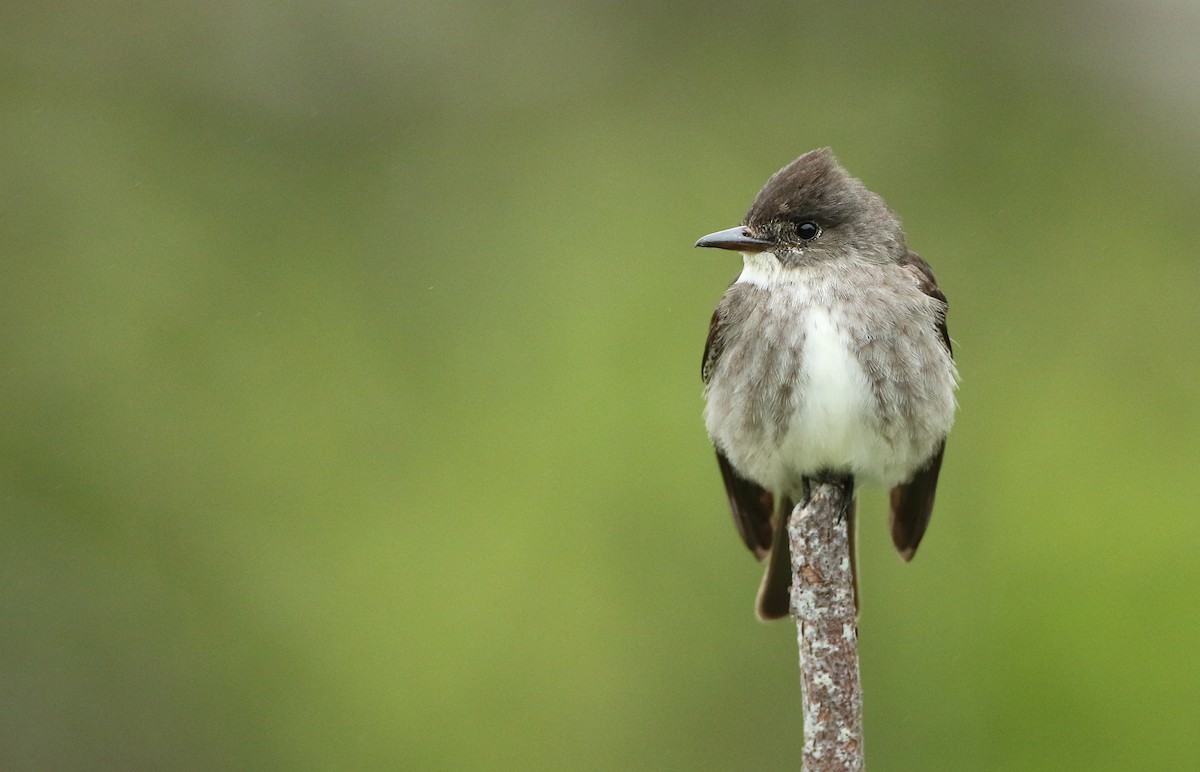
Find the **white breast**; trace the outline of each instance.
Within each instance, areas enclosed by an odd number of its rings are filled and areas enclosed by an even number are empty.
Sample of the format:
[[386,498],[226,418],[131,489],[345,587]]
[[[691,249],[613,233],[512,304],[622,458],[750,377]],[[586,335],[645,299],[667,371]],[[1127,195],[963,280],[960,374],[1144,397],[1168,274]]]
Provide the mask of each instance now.
[[[889,487],[905,480],[927,459],[939,436],[917,437],[895,431],[885,434],[883,418],[872,385],[851,347],[851,325],[856,323],[839,303],[833,302],[823,277],[808,277],[802,282],[779,270],[777,261],[768,253],[749,256],[739,281],[769,287],[778,301],[782,293],[787,301],[776,306],[778,328],[786,331],[782,340],[800,349],[797,387],[792,395],[792,415],[782,437],[755,436],[746,427],[755,425],[752,419],[731,422],[737,436],[714,433],[734,449],[745,474],[774,490],[797,490],[801,478],[827,470],[852,474],[863,480]],[[732,399],[735,419],[739,406],[745,418],[761,408],[749,400],[743,405]],[[886,330],[870,331],[859,329],[859,334],[889,334]]]
[[810,306],[804,317],[804,337],[801,380],[804,397],[797,406],[791,425],[782,444],[783,453],[793,458],[806,459],[807,465],[836,467],[863,455],[864,449],[872,449],[880,443],[875,431],[875,404],[868,379],[850,349],[849,334],[836,323],[827,310]]
[[865,481],[891,486],[907,478],[923,458],[914,457],[928,451],[892,441],[882,433],[878,405],[868,378],[850,348],[850,335],[836,311],[809,304],[803,316],[805,332],[802,357],[801,394],[789,426],[771,462],[774,469],[771,475],[785,488],[795,487],[795,474],[811,475],[823,470],[846,471]]

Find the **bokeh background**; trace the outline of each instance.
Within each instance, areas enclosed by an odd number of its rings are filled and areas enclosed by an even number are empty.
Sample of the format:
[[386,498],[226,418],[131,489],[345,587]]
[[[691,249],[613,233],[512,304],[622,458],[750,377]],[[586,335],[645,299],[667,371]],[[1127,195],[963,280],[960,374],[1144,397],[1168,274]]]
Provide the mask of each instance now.
[[868,764],[886,770],[1186,769],[1200,754],[1197,471],[1200,291],[1200,10],[1188,2],[846,3],[246,2],[89,3],[6,3],[0,19],[0,762],[4,770],[143,769],[798,769],[802,726],[793,626],[758,624],[751,610],[760,569],[736,537],[701,419],[699,363],[711,308],[738,269],[736,256],[691,249],[698,235],[736,224],[766,177],[799,153],[825,144],[897,210],[948,294],[963,383],[933,524],[916,562],[903,566],[889,546],[883,493],[861,496],[862,642]]

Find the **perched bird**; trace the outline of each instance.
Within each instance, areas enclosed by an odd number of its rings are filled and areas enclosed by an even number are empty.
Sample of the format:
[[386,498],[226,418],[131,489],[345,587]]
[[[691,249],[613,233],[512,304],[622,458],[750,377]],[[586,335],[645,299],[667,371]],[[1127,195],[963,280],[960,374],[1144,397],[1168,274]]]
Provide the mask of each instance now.
[[763,621],[789,615],[791,566],[786,524],[795,503],[804,501],[814,481],[834,481],[844,488],[851,545],[854,537],[854,484],[859,480],[891,489],[891,536],[903,560],[911,560],[930,520],[946,437],[955,417],[957,375],[946,325],[947,302],[926,262],[908,249],[900,221],[879,196],[847,173],[827,147],[803,154],[771,177],[759,192],[741,226],[703,236],[695,246],[740,251],[744,267],[713,313],[703,360],[706,428],[714,445],[737,529],[748,548],[768,565],[757,599],[757,614]]

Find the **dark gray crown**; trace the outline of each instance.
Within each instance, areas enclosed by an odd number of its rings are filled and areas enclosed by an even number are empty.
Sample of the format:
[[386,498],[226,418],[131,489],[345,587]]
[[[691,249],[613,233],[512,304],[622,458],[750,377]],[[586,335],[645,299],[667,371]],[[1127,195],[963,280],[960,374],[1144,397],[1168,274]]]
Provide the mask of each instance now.
[[842,168],[830,148],[820,148],[803,154],[774,174],[758,193],[744,221],[744,225],[756,230],[767,224],[794,221],[814,220],[824,227],[835,226],[849,219],[875,196]]

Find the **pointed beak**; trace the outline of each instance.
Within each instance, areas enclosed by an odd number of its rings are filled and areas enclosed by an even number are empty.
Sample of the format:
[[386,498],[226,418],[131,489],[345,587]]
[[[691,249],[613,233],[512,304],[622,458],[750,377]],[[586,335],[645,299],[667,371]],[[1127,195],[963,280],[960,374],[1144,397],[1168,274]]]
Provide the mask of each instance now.
[[752,236],[744,226],[738,226],[706,235],[696,242],[695,247],[717,248],[750,253],[768,251],[774,246],[772,242]]

